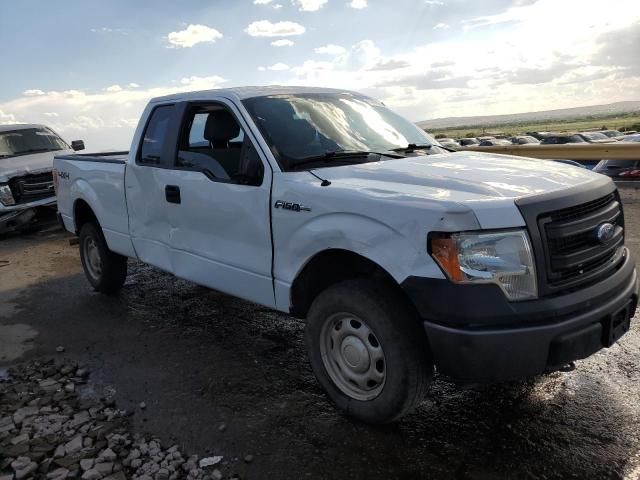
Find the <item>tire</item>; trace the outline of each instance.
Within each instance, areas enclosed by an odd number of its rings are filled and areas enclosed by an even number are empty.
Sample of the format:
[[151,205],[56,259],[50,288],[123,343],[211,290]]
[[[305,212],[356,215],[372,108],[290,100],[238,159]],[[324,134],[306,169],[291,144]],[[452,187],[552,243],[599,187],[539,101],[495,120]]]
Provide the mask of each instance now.
[[89,222],[82,225],[80,232],[79,239],[80,255],[82,264],[86,277],[96,291],[108,294],[114,294],[118,292],[123,285],[125,281],[127,273],[127,258],[109,250],[100,227],[94,223]]
[[366,279],[346,280],[328,288],[315,299],[308,313],[305,331],[305,340],[313,372],[327,394],[340,410],[361,421],[374,424],[393,422],[413,410],[424,398],[433,373],[433,364],[424,332],[417,316],[399,292],[392,286]]

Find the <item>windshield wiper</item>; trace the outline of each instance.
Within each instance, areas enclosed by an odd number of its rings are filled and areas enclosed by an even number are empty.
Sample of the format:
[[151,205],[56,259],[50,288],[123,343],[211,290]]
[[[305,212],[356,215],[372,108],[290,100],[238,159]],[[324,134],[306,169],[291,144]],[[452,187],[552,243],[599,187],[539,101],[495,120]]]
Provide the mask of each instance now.
[[345,150],[340,150],[336,151],[328,151],[323,154],[306,157],[300,159],[291,165],[290,168],[297,169],[301,166],[316,163],[331,163],[335,160],[340,160],[348,158],[359,158],[366,157],[370,155],[377,155],[392,158],[405,158],[404,155],[389,153],[373,151]]
[[390,149],[390,151],[399,152],[412,152],[416,150],[427,150],[431,149],[434,145],[430,144],[418,144],[410,143],[405,147],[401,147]]
[[42,152],[57,151],[61,149],[40,148],[36,148],[34,149],[29,149],[16,152],[14,153],[17,155],[27,154],[32,153],[38,153]]

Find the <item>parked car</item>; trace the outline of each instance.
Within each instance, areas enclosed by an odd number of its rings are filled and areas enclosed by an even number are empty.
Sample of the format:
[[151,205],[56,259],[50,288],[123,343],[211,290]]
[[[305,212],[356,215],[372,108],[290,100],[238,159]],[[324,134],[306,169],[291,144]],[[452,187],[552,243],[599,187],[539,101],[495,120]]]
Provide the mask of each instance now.
[[469,146],[476,146],[480,143],[478,139],[469,137],[470,138],[462,138],[458,140],[459,144],[464,147]]
[[[52,176],[54,152],[71,152],[72,148],[51,129],[42,125],[15,124],[0,126],[0,234],[15,230],[25,230],[30,228],[38,208],[54,206],[56,202]],[[73,150],[84,149],[83,142],[73,142]]]
[[630,135],[634,135],[638,133],[637,131],[633,130],[628,130],[630,131],[625,131],[624,134],[625,136]]
[[515,145],[526,145],[539,144],[540,142],[539,140],[534,137],[526,135],[521,135],[519,136],[515,136],[511,138],[511,142]]
[[594,167],[593,171],[613,178],[619,180],[636,180],[640,181],[640,160],[603,160]]
[[520,379],[556,369],[612,345],[629,330],[639,296],[635,261],[624,244],[624,221],[618,193],[611,178],[551,162],[474,152],[448,153],[432,137],[379,102],[354,92],[298,87],[250,87],[177,94],[152,100],[142,115],[128,154],[60,155],[54,160],[60,220],[68,231],[79,235],[79,254],[88,281],[96,291],[115,294],[124,284],[129,256],[189,280],[306,320],[304,337],[313,371],[330,398],[346,413],[367,422],[391,422],[421,402],[434,371],[468,384]]
[[535,132],[526,132],[526,135],[537,139],[541,141],[543,138],[551,134],[550,132],[539,132],[533,131]]
[[451,149],[455,150],[460,148],[460,144],[455,141],[451,141],[451,139],[441,139],[437,141],[439,142],[438,143],[445,148]]
[[513,145],[511,141],[503,139],[499,139],[493,138],[495,139],[488,139],[481,141],[482,142],[478,145],[482,147],[489,146],[509,146]]
[[586,142],[591,143],[614,143],[616,140],[609,137],[600,132],[581,132],[576,135],[581,136]]
[[543,137],[540,143],[543,145],[570,144],[589,143],[580,135],[576,134],[550,134],[544,137]]
[[635,135],[631,135],[625,136],[622,140],[622,142],[640,142],[640,135],[636,134]]
[[598,132],[608,137],[616,140],[620,140],[624,138],[624,134],[621,132],[617,130],[603,130]]
[[480,143],[482,143],[482,141],[489,140],[493,140],[496,138],[492,136],[480,136],[482,137],[478,137],[479,144]]

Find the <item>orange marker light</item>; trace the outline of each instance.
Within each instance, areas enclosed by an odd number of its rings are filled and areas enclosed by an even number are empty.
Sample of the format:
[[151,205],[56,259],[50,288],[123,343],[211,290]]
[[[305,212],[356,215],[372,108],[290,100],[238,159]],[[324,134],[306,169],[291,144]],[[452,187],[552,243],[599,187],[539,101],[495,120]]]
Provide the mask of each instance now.
[[459,264],[456,243],[452,238],[431,238],[431,256],[437,261],[440,266],[447,274],[452,281],[463,281],[463,275]]

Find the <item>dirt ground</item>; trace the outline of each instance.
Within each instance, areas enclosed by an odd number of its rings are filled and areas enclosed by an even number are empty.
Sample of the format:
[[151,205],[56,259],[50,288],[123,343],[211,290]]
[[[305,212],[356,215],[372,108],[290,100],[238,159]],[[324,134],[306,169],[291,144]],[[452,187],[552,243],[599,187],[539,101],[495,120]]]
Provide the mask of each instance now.
[[[556,373],[526,382],[479,388],[460,388],[436,376],[428,399],[417,411],[395,424],[383,427],[364,426],[339,415],[320,390],[307,363],[300,321],[170,276],[148,266],[131,262],[128,280],[121,296],[109,297],[94,293],[82,274],[77,247],[69,244],[71,236],[54,227],[29,236],[11,236],[0,239],[0,366],[51,357],[77,362],[91,369],[94,388],[116,398],[119,407],[138,411],[132,418],[135,431],[157,435],[166,442],[177,443],[189,453],[221,455],[238,463],[234,467],[244,479],[329,478],[333,479],[494,478],[640,478],[640,319],[637,314],[632,329],[617,345],[579,363],[572,372]],[[627,243],[640,259],[640,201],[629,201],[626,206]],[[241,461],[247,454],[255,458],[250,464]],[[144,411],[137,408],[141,401],[148,405]],[[64,346],[65,353],[55,353],[58,346]]]

